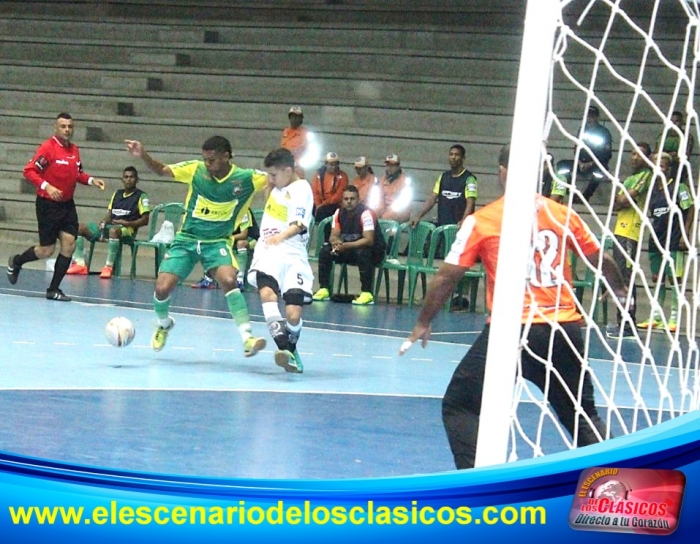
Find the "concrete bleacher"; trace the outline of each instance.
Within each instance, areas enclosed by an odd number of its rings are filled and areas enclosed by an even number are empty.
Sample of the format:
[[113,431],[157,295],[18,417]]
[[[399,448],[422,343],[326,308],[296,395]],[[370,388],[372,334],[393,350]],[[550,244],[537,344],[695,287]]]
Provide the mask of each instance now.
[[[339,152],[343,168],[353,177],[352,158],[368,154],[379,173],[384,155],[397,152],[418,187],[415,207],[419,207],[440,172],[447,168],[447,152],[451,143],[463,143],[467,149],[467,165],[480,179],[480,204],[498,195],[494,164],[497,150],[510,136],[525,3],[500,0],[464,4],[438,0],[387,0],[383,2],[328,0],[287,0],[283,2],[165,1],[128,0],[107,2],[54,0],[50,2],[0,2],[0,105],[4,128],[0,138],[0,187],[8,198],[0,228],[34,215],[20,172],[40,141],[51,134],[55,114],[67,110],[76,118],[76,137],[86,169],[117,186],[123,167],[134,162],[124,151],[124,138],[140,139],[157,158],[169,162],[197,156],[203,140],[215,133],[231,138],[239,166],[258,167],[267,151],[277,146],[290,104],[300,104],[305,110],[305,125],[320,136],[324,149]],[[585,94],[556,75],[556,109],[569,131],[576,133],[582,119]],[[607,50],[621,74],[635,80],[642,49],[638,40],[614,41]],[[138,163],[143,186],[157,203],[178,199],[183,191],[149,173]],[[657,41],[666,55],[679,54],[679,29],[673,27],[673,8],[661,16],[656,27],[665,33]],[[618,96],[619,82],[602,74],[597,90],[614,112],[626,112],[628,97]],[[651,61],[643,86],[659,102],[670,101],[673,90],[658,80],[658,60]],[[642,108],[629,129],[636,139],[653,141],[661,128]],[[572,44],[567,66],[584,81],[593,61],[586,49]],[[104,209],[104,195],[81,189],[77,197],[81,215]],[[548,144],[556,159],[571,156],[572,143],[557,135]],[[584,36],[604,20],[605,10],[597,6],[579,28]],[[640,14],[645,9],[641,3],[632,5]]]

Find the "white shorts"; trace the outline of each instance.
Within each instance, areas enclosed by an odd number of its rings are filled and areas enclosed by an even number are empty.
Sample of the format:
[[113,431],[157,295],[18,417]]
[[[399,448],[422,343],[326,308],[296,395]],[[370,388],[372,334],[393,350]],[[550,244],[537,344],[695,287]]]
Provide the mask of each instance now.
[[314,276],[307,258],[303,256],[276,251],[276,248],[257,243],[254,253],[253,259],[248,276],[248,282],[257,288],[257,271],[261,272],[274,278],[278,282],[281,296],[293,289],[301,289],[305,295],[312,296]]

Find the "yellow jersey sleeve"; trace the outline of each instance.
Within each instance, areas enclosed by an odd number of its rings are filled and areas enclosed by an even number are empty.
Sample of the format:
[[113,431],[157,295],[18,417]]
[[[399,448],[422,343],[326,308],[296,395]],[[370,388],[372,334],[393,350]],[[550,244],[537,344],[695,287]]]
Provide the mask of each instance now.
[[194,178],[195,173],[201,161],[195,160],[186,161],[170,165],[167,166],[171,171],[175,180],[182,183],[191,184]]
[[252,181],[256,192],[262,190],[267,184],[268,177],[266,172],[258,170],[253,170]]

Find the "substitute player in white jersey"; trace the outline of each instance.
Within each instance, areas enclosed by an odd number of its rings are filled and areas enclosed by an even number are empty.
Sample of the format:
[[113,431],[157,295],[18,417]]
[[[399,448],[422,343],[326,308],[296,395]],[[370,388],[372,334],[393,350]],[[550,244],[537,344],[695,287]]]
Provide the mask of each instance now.
[[[292,153],[286,149],[281,148],[269,153],[265,159],[264,166],[273,187],[266,203],[260,226],[260,236],[256,245],[248,279],[249,283],[258,289],[261,299],[263,312],[271,335],[278,348],[274,357],[277,365],[292,373],[303,373],[303,365],[296,348],[302,326],[302,306],[312,302],[313,273],[308,261],[307,243],[313,207],[313,195],[310,185],[306,180],[298,178],[294,168],[295,162]],[[280,294],[285,302],[285,320],[281,315],[278,303]]]

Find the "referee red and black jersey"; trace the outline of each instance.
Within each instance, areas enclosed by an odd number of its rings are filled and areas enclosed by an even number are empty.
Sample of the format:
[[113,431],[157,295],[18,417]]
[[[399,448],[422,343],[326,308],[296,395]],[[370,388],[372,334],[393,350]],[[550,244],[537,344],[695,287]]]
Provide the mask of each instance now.
[[72,201],[77,182],[87,185],[90,178],[83,170],[78,146],[70,142],[66,145],[58,138],[54,136],[41,144],[35,154],[25,167],[23,173],[25,178],[37,188],[37,196],[50,200],[49,194],[41,187],[44,181],[62,191],[61,201]]

